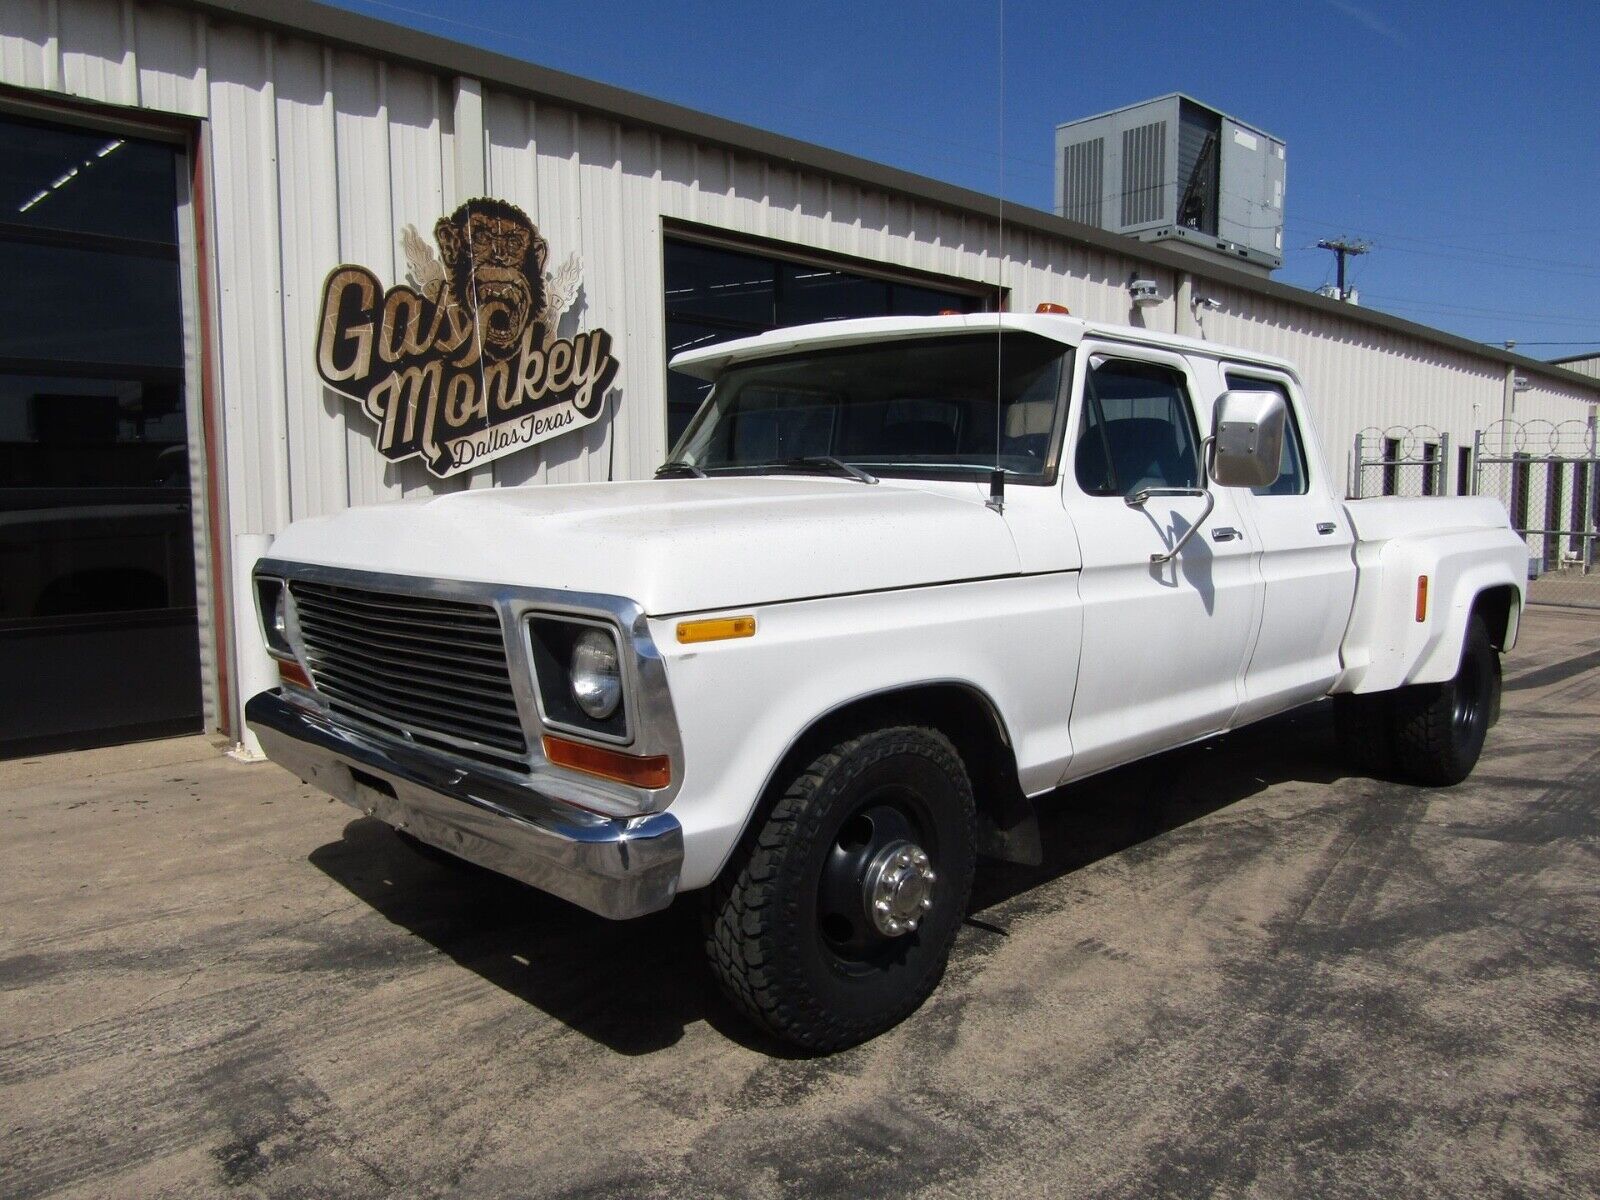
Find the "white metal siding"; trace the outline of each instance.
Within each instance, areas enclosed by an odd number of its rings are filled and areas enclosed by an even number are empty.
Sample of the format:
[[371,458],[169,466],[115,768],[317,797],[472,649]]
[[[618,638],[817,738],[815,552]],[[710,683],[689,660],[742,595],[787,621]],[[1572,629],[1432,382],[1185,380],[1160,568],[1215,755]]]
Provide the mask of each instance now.
[[[1174,271],[1029,229],[998,229],[994,220],[514,94],[176,8],[121,0],[9,0],[0,21],[0,82],[204,119],[210,175],[208,224],[218,325],[214,340],[224,443],[227,525],[233,533],[276,532],[291,520],[399,496],[476,486],[645,476],[666,452],[661,241],[664,221],[675,219],[1009,289],[1014,311],[1053,300],[1088,318],[1194,332],[1190,314],[1178,311]],[[549,241],[552,269],[575,251],[583,257],[582,321],[612,330],[621,367],[613,397],[615,418],[443,483],[414,461],[394,466],[377,455],[365,415],[317,381],[312,349],[322,281],[338,261],[365,264],[391,286],[406,273],[399,232],[410,223],[430,242],[434,221],[479,189],[522,205]],[[1197,264],[1192,289],[1223,306],[1201,316],[1205,336],[1290,358],[1300,364],[1332,470],[1340,477],[1357,430],[1429,423],[1459,442],[1501,415],[1509,385],[1501,362],[1206,280]],[[1514,400],[1518,418],[1582,419],[1589,410],[1583,390],[1541,376]],[[1156,280],[1164,300],[1143,310],[1131,309],[1126,285],[1137,276]]]

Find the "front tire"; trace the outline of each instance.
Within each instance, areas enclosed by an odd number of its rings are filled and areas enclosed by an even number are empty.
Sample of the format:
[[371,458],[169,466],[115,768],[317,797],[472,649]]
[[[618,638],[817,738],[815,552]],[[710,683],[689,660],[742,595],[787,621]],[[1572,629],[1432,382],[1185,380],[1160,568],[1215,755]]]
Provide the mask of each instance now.
[[734,1006],[768,1033],[812,1052],[828,1052],[855,1045],[885,1031],[915,1011],[938,983],[965,912],[975,865],[975,807],[972,788],[960,756],[945,735],[933,729],[909,725],[877,729],[838,743],[789,778],[777,802],[751,833],[707,896],[706,948],[714,974]]

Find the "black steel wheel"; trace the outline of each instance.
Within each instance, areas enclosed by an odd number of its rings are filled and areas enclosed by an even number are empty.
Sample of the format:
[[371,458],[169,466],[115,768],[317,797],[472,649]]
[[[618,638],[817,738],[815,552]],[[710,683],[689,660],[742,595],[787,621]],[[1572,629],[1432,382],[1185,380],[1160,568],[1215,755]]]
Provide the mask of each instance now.
[[867,732],[833,746],[790,779],[769,814],[752,830],[707,897],[707,950],[715,976],[735,1006],[768,1032],[803,1048],[821,1053],[854,1045],[892,1027],[919,1006],[940,979],[969,898],[975,859],[974,799],[964,765],[949,739],[929,727],[899,726]]

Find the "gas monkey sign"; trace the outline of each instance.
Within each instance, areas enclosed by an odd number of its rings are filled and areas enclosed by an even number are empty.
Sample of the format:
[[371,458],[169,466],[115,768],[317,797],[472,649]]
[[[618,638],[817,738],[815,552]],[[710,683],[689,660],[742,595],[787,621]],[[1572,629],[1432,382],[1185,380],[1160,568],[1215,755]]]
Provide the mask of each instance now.
[[386,290],[368,268],[346,264],[334,269],[325,280],[315,351],[318,376],[331,388],[357,402],[377,426],[375,445],[390,462],[418,456],[441,479],[595,422],[619,367],[608,331],[597,329],[557,338],[556,325],[578,296],[581,269],[575,254],[554,274],[545,272],[549,246],[522,209],[496,198],[469,199],[434,227],[437,256],[411,225],[401,235],[408,264],[407,281]]

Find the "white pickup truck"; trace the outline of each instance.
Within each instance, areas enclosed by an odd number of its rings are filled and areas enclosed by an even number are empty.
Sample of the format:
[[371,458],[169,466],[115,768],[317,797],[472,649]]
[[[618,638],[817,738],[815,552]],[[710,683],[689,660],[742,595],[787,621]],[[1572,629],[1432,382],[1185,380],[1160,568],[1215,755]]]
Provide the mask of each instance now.
[[715,385],[657,480],[471,491],[362,509],[291,524],[256,568],[257,604],[283,686],[250,699],[246,716],[271,759],[399,831],[416,846],[484,864],[614,919],[660,910],[682,891],[703,890],[709,962],[734,1004],[776,1036],[818,1052],[865,1040],[912,1013],[941,978],[981,854],[1026,861],[1040,853],[1032,802],[1078,779],[1333,695],[1341,737],[1365,769],[1441,786],[1471,771],[1499,707],[1499,654],[1516,638],[1527,552],[1496,501],[1470,498],[1341,502],[1291,364],[1219,345],[1048,314],[865,319],[784,330],[680,354],[672,366]]

